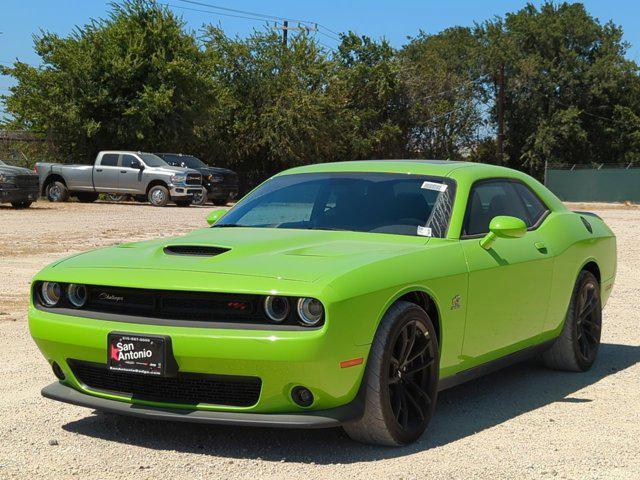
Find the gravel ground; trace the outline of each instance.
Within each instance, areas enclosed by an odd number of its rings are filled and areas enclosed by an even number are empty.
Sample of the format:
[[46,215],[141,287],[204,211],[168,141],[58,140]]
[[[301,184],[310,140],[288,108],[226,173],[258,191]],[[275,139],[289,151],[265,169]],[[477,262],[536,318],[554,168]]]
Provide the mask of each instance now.
[[120,242],[180,233],[203,226],[210,208],[160,208],[131,204],[52,204],[40,202],[24,212],[0,207],[0,345],[3,360],[0,364],[0,478],[247,478],[463,478],[503,478],[640,479],[640,372],[639,285],[640,252],[636,235],[640,227],[640,209],[608,205],[574,206],[595,211],[604,217],[618,237],[619,262],[618,279],[604,315],[603,343],[598,361],[590,373],[578,374],[548,371],[533,364],[518,365],[441,394],[436,414],[426,435],[414,445],[394,450],[353,444],[341,430],[291,431],[172,424],[99,414],[83,408],[60,404],[40,398],[39,389],[55,379],[29,337],[26,319],[27,290],[32,274],[61,255]]

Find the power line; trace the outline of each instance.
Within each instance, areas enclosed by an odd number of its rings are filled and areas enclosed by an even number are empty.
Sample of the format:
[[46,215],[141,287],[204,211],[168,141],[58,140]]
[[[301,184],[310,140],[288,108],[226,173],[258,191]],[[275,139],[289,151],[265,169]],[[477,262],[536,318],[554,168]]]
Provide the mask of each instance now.
[[161,3],[160,5],[168,6],[169,7],[176,8],[184,10],[210,14],[214,15],[218,15],[236,18],[246,19],[258,21],[263,22],[267,22],[267,20],[263,18],[259,18],[247,16],[231,14],[228,13],[218,12],[181,6]]
[[181,2],[210,8],[247,15],[254,17],[261,17],[265,19],[276,20],[287,20],[293,22],[312,24],[317,23],[307,20],[303,20],[295,19],[287,17],[265,14],[242,10],[235,9],[216,5],[208,3],[191,0],[176,0]]

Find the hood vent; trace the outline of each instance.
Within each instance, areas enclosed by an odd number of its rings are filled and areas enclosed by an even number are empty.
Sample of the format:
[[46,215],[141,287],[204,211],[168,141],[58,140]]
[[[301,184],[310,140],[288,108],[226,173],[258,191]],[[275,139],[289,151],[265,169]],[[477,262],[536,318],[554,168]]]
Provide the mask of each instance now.
[[207,257],[216,256],[230,250],[229,248],[205,246],[193,245],[174,245],[172,246],[166,246],[163,250],[165,254],[172,255],[195,256],[203,256]]

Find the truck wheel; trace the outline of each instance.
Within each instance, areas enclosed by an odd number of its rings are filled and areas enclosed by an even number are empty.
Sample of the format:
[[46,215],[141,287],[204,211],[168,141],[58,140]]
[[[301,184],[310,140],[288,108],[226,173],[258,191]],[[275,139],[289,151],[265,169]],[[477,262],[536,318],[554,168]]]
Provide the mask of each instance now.
[[68,200],[69,196],[69,192],[65,184],[59,181],[53,181],[47,188],[46,193],[47,199],[51,202],[64,202]]
[[94,202],[98,199],[98,195],[97,193],[89,192],[82,192],[75,195],[79,202],[84,203],[90,203]]
[[207,201],[207,193],[205,192],[203,193],[194,195],[193,200],[191,203],[192,205],[201,206],[205,205]]
[[16,209],[24,209],[29,208],[32,203],[31,201],[19,201],[15,202],[11,202],[11,205]]
[[151,188],[148,193],[148,199],[151,205],[155,206],[162,207],[166,206],[170,199],[169,192],[167,188],[161,185],[156,185]]

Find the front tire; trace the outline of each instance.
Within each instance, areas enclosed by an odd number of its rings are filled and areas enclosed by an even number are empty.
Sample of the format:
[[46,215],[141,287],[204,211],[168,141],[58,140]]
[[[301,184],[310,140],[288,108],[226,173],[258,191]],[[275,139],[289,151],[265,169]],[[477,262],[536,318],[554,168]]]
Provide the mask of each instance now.
[[217,206],[226,206],[230,198],[226,197],[222,199],[212,199],[212,203]]
[[589,370],[595,361],[600,343],[602,320],[602,310],[599,281],[591,272],[582,270],[579,275],[574,288],[564,325],[561,333],[551,348],[542,354],[542,359],[546,366],[554,369],[579,372]]
[[149,190],[148,195],[148,200],[153,206],[162,207],[166,206],[170,200],[170,196],[169,191],[165,186],[159,185],[155,185]]
[[11,202],[12,207],[15,209],[25,209],[30,207],[32,203],[31,201],[18,201],[14,202]]
[[376,332],[372,345],[363,382],[365,401],[364,415],[361,419],[344,425],[344,429],[351,438],[362,443],[390,446],[405,445],[418,439],[426,428],[433,414],[437,398],[439,359],[438,343],[434,327],[427,313],[421,308],[413,303],[398,301],[388,311],[383,318]]

